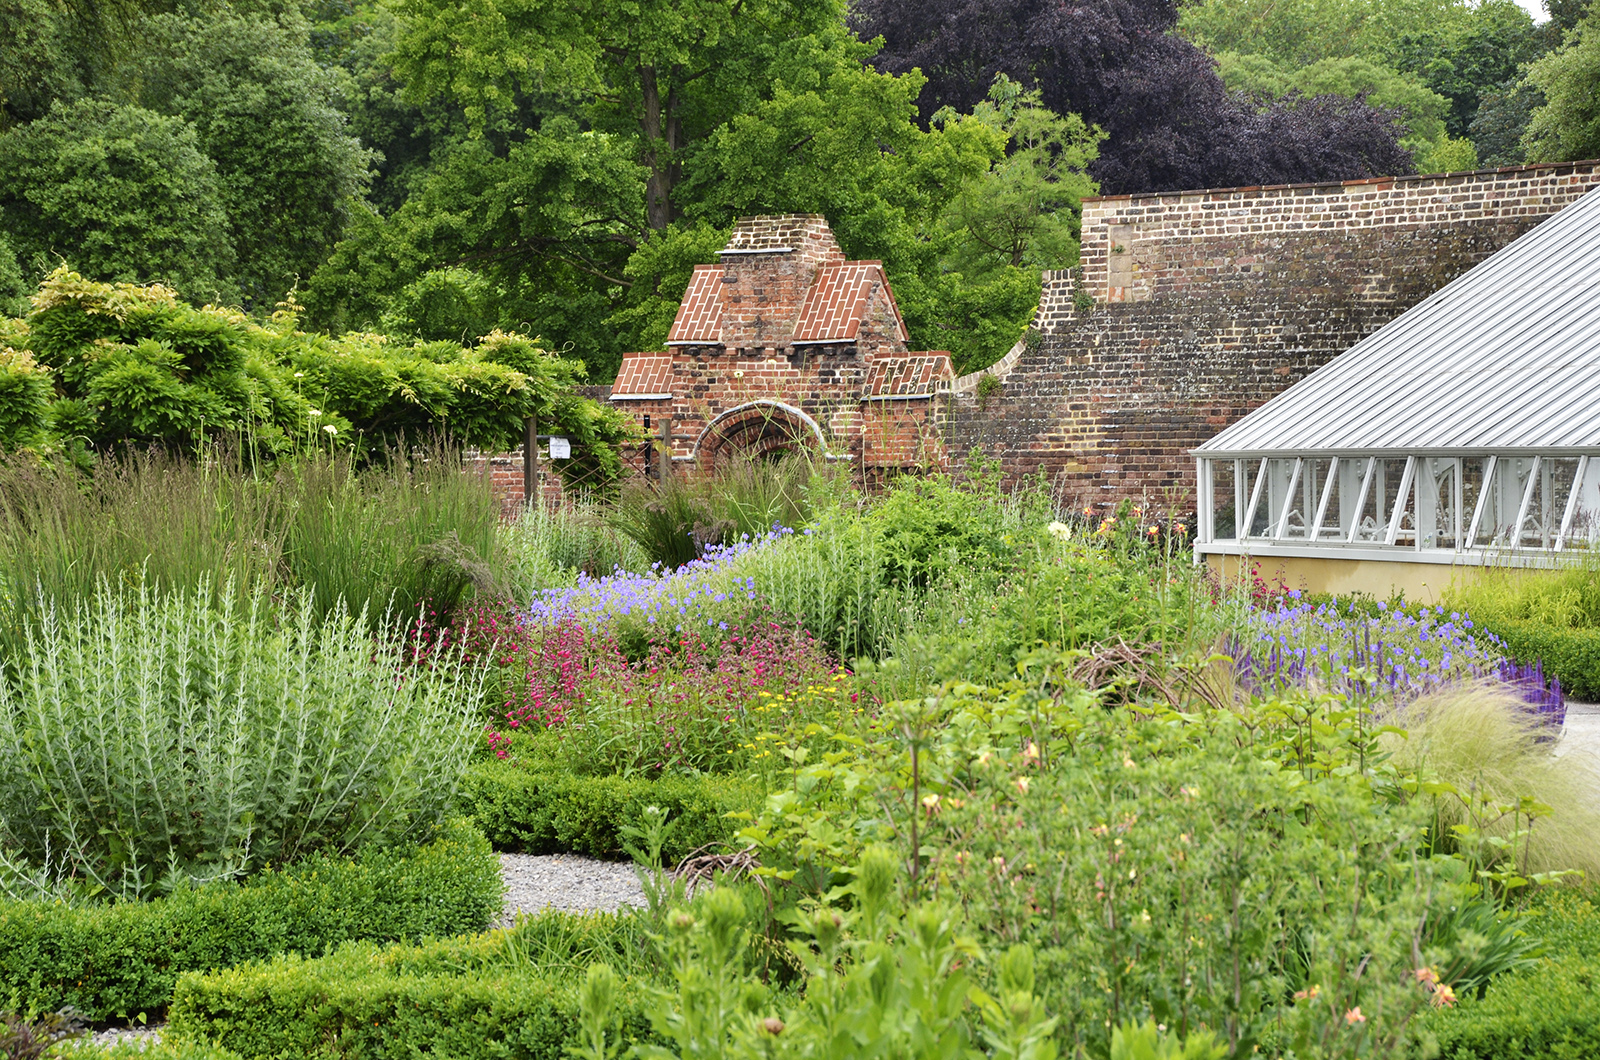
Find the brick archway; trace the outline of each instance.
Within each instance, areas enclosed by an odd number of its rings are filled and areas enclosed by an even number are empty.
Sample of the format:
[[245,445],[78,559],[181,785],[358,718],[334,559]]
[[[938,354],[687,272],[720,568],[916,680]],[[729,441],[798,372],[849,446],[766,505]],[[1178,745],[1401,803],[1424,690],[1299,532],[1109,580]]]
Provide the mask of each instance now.
[[820,425],[801,409],[781,402],[767,400],[750,402],[725,410],[710,421],[695,442],[693,458],[698,466],[711,469],[737,456],[760,459],[802,447],[814,449],[819,455],[828,451]]

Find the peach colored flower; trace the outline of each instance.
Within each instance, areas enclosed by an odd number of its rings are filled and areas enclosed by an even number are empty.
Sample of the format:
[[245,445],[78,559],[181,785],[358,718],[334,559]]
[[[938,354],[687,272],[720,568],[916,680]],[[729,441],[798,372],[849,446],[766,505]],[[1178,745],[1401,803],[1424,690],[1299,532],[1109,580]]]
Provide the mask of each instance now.
[[1013,783],[1019,793],[1026,794],[1029,789],[1029,778],[1025,777],[1019,777],[1014,779]]
[[1453,1006],[1458,999],[1451,986],[1441,983],[1434,987],[1431,1002],[1435,1007],[1445,1008]]
[[1366,1022],[1366,1018],[1362,1013],[1359,1006],[1349,1010],[1345,1015],[1345,1020],[1348,1025],[1353,1025]]

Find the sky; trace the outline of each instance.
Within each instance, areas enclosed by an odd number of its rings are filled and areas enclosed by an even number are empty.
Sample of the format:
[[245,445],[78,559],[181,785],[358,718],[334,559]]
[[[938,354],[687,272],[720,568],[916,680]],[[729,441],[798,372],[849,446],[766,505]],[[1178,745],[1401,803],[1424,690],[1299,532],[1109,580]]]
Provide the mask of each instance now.
[[1548,17],[1545,11],[1541,0],[1517,0],[1518,4],[1530,13],[1535,22],[1544,22]]

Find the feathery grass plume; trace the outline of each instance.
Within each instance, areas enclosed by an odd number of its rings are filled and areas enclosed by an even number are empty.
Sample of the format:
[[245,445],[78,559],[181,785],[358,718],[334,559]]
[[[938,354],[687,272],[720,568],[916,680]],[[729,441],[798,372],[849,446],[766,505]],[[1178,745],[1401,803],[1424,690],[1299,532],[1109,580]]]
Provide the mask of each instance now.
[[[1580,749],[1569,749],[1557,756],[1547,726],[1531,713],[1516,692],[1490,680],[1449,687],[1397,707],[1391,722],[1405,729],[1408,735],[1385,737],[1397,767],[1449,784],[1460,794],[1435,796],[1436,834],[1448,838],[1456,826],[1476,824],[1484,834],[1509,837],[1514,829],[1522,829],[1513,849],[1503,853],[1522,873],[1580,869],[1590,881],[1600,879],[1600,782],[1594,756]],[[1526,797],[1550,808],[1529,825],[1525,815],[1482,808],[1513,806]]]

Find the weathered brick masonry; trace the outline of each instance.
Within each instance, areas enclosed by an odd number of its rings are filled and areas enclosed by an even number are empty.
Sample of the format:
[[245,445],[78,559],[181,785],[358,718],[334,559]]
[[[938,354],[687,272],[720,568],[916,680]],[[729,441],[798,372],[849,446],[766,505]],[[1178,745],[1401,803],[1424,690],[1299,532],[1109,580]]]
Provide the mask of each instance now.
[[1182,509],[1192,507],[1193,465],[1185,453],[1600,183],[1600,162],[1584,162],[1458,174],[1389,178],[1341,183],[1094,198],[1084,202],[1080,304],[1093,299],[1086,312],[1075,306],[1072,274],[1048,272],[1041,308],[1027,343],[990,371],[1003,383],[999,391],[981,395],[972,376],[955,381],[945,437],[957,459],[974,447],[999,460],[1011,479],[1043,471],[1066,495],[1093,503],[1140,496]]

